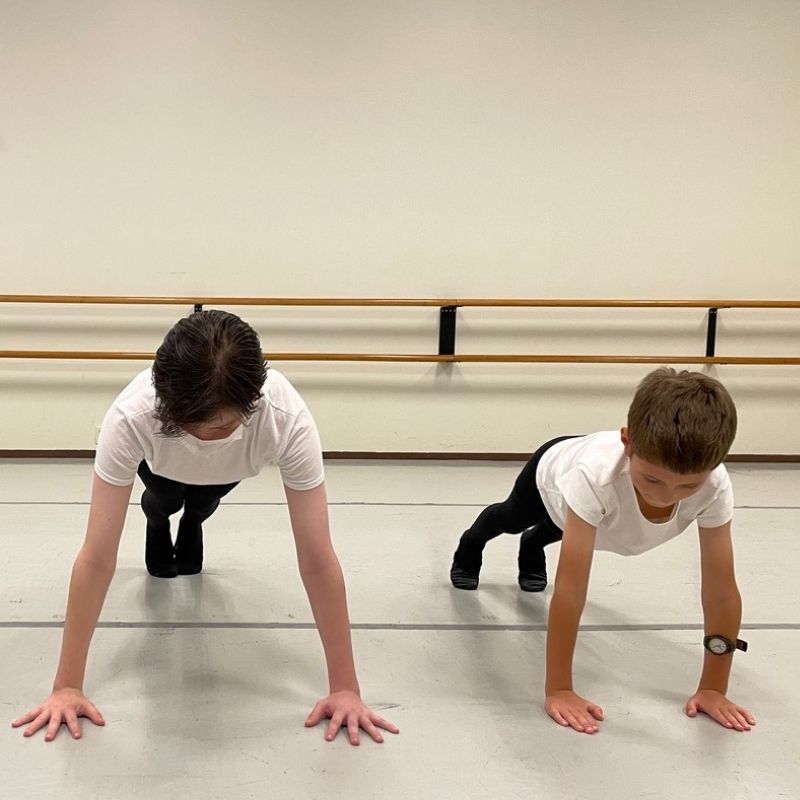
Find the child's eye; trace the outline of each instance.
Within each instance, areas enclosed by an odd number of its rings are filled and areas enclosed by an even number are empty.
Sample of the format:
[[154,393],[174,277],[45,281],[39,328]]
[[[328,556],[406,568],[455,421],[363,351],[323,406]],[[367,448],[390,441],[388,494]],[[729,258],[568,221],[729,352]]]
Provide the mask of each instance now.
[[645,476],[645,479],[650,483],[659,483],[658,479],[655,478],[651,476]]

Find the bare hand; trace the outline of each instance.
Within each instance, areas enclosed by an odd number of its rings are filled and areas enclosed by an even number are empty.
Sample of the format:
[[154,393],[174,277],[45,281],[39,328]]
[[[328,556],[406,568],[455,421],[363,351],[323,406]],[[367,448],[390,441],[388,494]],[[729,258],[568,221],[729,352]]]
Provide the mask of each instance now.
[[62,723],[66,724],[74,739],[81,739],[81,731],[77,717],[87,717],[96,725],[103,726],[105,722],[101,714],[91,701],[77,688],[64,688],[53,692],[41,705],[18,718],[11,723],[14,728],[30,723],[24,732],[24,737],[29,737],[47,724],[46,741],[51,741],[56,737]]
[[572,691],[562,690],[549,694],[546,698],[545,708],[550,717],[560,725],[571,727],[577,731],[592,734],[600,730],[597,721],[604,720],[604,714],[600,707],[581,697]]
[[749,731],[756,723],[755,718],[745,709],[728,700],[724,694],[715,690],[705,689],[697,692],[687,703],[685,709],[688,716],[695,717],[699,711],[704,713],[724,727],[741,731]]
[[349,740],[352,745],[359,745],[359,728],[363,728],[376,742],[383,743],[383,737],[378,728],[382,728],[392,733],[399,733],[399,727],[385,720],[366,706],[357,693],[350,691],[339,691],[331,694],[316,704],[305,722],[306,727],[314,727],[324,718],[331,719],[325,737],[327,741],[332,741],[342,726],[347,726]]

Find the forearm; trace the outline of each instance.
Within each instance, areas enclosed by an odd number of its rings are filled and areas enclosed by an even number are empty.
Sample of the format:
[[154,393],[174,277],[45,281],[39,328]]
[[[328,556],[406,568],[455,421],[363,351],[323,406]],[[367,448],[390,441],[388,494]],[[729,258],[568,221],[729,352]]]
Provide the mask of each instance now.
[[559,592],[557,587],[550,604],[548,625],[546,655],[546,676],[545,691],[547,695],[557,691],[573,689],[572,672],[573,658],[579,624],[585,601],[585,595],[576,595],[566,591]]
[[74,564],[71,577],[60,659],[53,690],[69,687],[82,689],[89,646],[108,588],[113,577],[115,565],[99,565],[85,559],[79,554]]
[[[722,595],[703,596],[704,624],[705,635],[718,634],[734,640],[739,636],[742,611],[741,597],[738,590],[734,589]],[[716,655],[705,650],[703,668],[698,690],[707,689],[718,691],[723,694],[727,693],[728,682],[734,654]]]
[[346,690],[360,693],[354,665],[345,587],[343,576],[338,560],[333,556],[323,564],[312,567],[301,565],[300,570],[325,653],[329,682],[330,693]]

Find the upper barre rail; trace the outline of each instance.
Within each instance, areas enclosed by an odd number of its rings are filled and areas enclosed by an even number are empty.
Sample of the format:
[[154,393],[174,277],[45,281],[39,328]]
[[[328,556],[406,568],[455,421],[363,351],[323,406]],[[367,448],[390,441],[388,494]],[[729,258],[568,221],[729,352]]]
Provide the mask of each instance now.
[[320,298],[189,296],[103,296],[81,295],[8,295],[0,295],[0,303],[134,305],[211,305],[290,306],[408,307],[489,307],[620,308],[785,308],[800,308],[800,300],[685,299],[669,300],[642,299],[514,298]]

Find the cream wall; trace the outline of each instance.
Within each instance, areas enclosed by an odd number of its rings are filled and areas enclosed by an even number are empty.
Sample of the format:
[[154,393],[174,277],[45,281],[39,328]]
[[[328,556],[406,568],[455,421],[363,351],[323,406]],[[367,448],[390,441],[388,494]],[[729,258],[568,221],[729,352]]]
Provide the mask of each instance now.
[[[800,298],[798,202],[800,198],[800,5],[794,2],[322,2],[41,2],[0,4],[0,293],[424,296]],[[328,450],[527,451],[546,435],[619,426],[642,367],[281,364],[311,405]],[[459,313],[459,350],[703,354],[703,312],[466,311]],[[109,400],[143,364],[0,361],[0,449],[88,448]],[[437,321],[435,310],[338,311],[238,309],[261,332],[266,349],[434,351]],[[152,349],[183,309],[0,306],[0,347]],[[798,367],[717,369],[736,397],[742,419],[735,452],[798,453]],[[800,355],[800,312],[721,312],[719,352]]]

